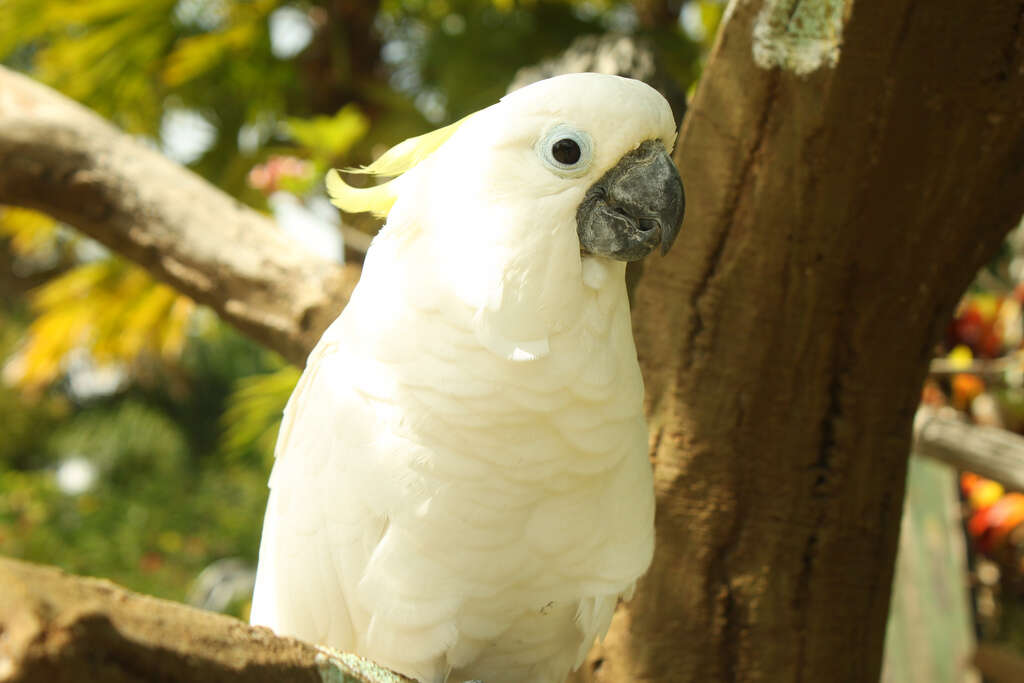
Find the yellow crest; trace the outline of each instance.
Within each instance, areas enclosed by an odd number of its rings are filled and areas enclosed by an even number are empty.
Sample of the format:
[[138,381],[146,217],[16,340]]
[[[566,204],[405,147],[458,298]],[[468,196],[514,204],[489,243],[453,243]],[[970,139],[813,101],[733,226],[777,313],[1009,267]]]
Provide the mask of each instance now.
[[[428,133],[408,139],[391,148],[368,166],[357,169],[343,169],[347,173],[381,176],[398,176],[413,168],[444,144],[469,117],[467,116],[452,124]],[[369,212],[381,217],[386,217],[398,196],[391,181],[369,188],[356,188],[349,185],[343,180],[337,170],[333,169],[326,176],[326,188],[332,203],[340,209],[348,213]]]

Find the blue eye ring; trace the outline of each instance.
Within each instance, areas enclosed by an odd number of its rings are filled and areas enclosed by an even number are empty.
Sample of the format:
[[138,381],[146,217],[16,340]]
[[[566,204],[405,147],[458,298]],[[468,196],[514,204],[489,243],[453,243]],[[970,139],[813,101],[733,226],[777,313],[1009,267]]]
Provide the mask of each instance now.
[[564,177],[576,177],[588,172],[593,156],[593,144],[589,134],[562,122],[548,130],[535,145],[536,152],[546,167],[557,175]]

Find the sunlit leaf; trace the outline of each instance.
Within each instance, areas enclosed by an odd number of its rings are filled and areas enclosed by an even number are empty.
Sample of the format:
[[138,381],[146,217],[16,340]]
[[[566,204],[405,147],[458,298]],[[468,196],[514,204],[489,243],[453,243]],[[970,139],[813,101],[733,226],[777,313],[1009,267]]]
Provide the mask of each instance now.
[[27,71],[34,77],[89,105],[133,132],[152,132],[162,96],[154,87],[153,65],[161,60],[175,33],[171,15],[178,0],[101,0],[97,2],[17,0],[8,0],[22,17],[12,35],[0,28],[0,55],[21,46],[28,58]]
[[43,214],[30,210],[12,207],[0,208],[0,234],[10,238],[10,246],[15,253],[24,256],[29,256],[51,249],[58,230],[58,222]]
[[232,27],[222,32],[197,35],[180,40],[168,58],[163,71],[163,81],[170,86],[178,86],[194,78],[217,65],[233,51],[240,51],[250,46],[257,36],[256,27],[250,23]]
[[64,360],[72,350],[85,349],[100,363],[121,363],[130,365],[147,356],[170,360],[181,353],[194,303],[166,285],[156,282],[142,269],[113,258],[80,265],[57,277],[38,289],[33,296],[33,307],[38,315],[30,326],[24,344],[5,370],[5,377],[25,387],[42,387],[62,376]]
[[341,157],[369,131],[369,120],[355,104],[349,104],[340,109],[333,117],[319,116],[306,119],[290,118],[286,120],[286,130],[289,135],[306,148],[328,159]]
[[78,0],[65,0],[57,1],[51,0],[45,3],[36,2],[42,17],[42,21],[46,26],[77,25],[95,24],[105,20],[115,19],[139,9],[139,0],[91,0],[87,2],[82,2]]

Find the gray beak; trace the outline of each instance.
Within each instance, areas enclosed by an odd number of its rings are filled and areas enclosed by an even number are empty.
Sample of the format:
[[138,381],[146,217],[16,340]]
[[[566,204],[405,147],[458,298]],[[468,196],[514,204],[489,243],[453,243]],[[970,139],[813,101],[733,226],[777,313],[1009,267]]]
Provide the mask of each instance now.
[[581,248],[584,252],[624,261],[635,261],[644,257],[660,244],[663,254],[667,253],[678,233],[684,214],[685,200],[682,182],[676,168],[663,144],[656,140],[648,140],[626,155],[588,190],[577,211],[577,230]]

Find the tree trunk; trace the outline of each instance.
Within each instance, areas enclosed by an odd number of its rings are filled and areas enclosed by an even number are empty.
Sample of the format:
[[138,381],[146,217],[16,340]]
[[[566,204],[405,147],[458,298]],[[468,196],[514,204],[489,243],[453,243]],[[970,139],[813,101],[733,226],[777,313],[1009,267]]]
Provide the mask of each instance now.
[[682,131],[676,155],[687,192],[688,215],[672,257],[649,262],[635,292],[634,327],[647,387],[658,502],[656,560],[631,603],[621,606],[605,643],[593,652],[578,681],[874,681],[878,679],[914,408],[934,344],[960,293],[1024,210],[1024,4],[1017,0],[970,3],[954,0],[740,1],[733,2]]

